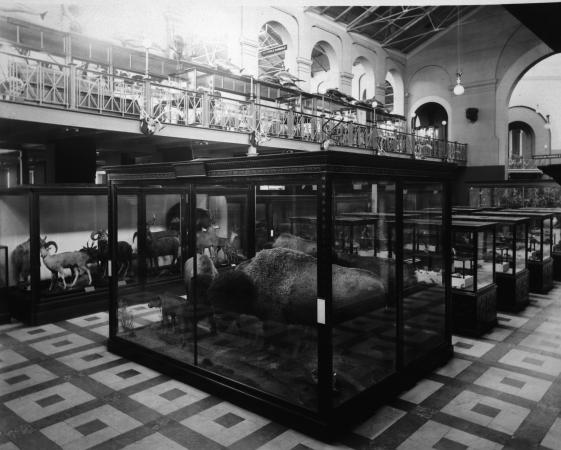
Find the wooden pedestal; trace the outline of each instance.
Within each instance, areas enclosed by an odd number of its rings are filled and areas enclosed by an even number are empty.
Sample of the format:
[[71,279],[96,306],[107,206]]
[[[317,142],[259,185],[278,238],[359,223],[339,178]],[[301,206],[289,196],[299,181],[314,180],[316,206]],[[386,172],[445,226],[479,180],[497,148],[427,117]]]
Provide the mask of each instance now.
[[553,258],[548,258],[542,261],[528,261],[527,265],[530,273],[530,292],[545,294],[553,287]]
[[525,308],[529,303],[529,270],[526,269],[515,274],[501,273],[495,273],[495,282],[497,286],[497,309],[501,311],[517,312]]
[[480,336],[487,332],[495,326],[497,322],[496,309],[497,311],[497,284],[492,284],[475,292],[470,292],[454,289],[452,291],[453,333],[475,336]]

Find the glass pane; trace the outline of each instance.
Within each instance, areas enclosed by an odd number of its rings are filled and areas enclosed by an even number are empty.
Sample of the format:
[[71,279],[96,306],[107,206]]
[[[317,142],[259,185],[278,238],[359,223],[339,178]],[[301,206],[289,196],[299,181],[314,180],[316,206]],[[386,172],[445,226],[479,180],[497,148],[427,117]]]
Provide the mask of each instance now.
[[146,259],[146,265],[147,281],[160,280],[171,277],[177,277],[180,273],[180,254],[179,207],[181,199],[179,194],[146,194],[146,223],[147,227],[145,255]]
[[72,291],[83,291],[107,286],[107,248],[95,240],[99,232],[107,233],[107,195],[40,195],[39,200],[39,224],[40,234],[48,242],[41,249],[42,262],[41,267],[42,292],[52,294],[60,294]]
[[[121,251],[119,252],[122,256],[121,260],[117,262],[117,267],[113,269],[116,270],[120,285],[125,285],[132,282],[138,282],[138,252],[136,234],[137,236],[138,204],[138,197],[135,195],[119,195],[117,201],[118,215],[117,220],[118,234],[117,238]],[[132,256],[129,262],[128,256],[129,251],[129,245]]]
[[475,289],[474,278],[475,280],[475,236],[473,232],[467,231],[454,231],[452,234],[453,269],[451,283],[452,288],[473,292]]
[[542,250],[541,246],[542,240],[542,223],[541,219],[537,218],[532,218],[530,224],[530,228],[528,234],[528,260],[533,261],[542,261]]
[[350,180],[334,184],[334,221],[332,254],[334,259],[332,270],[333,364],[334,375],[333,384],[335,392],[334,401],[337,405],[355,396],[396,371],[396,352],[395,257],[395,184],[387,182],[373,182],[357,180]]
[[[514,266],[515,264],[513,252],[515,248],[514,238],[513,233],[514,225],[504,224],[499,224],[497,227],[496,244],[496,253],[495,257],[496,269],[496,273],[505,273],[514,274]],[[522,270],[524,269],[525,263],[523,258],[522,263]],[[517,271],[519,261],[516,261]],[[526,249],[524,244],[522,250]],[[518,255],[517,250],[514,254]],[[524,258],[523,252],[522,257]]]
[[543,259],[548,259],[551,255],[552,235],[551,230],[552,220],[549,218],[543,220]]
[[286,185],[257,185],[256,202],[256,256],[248,263],[242,263],[241,273],[247,276],[248,285],[254,293],[254,300],[245,306],[245,328],[255,339],[244,350],[242,361],[246,366],[246,374],[255,385],[301,407],[313,410],[317,410],[317,336],[316,313],[317,291],[316,228],[317,194],[315,185],[290,184]]
[[493,231],[489,229],[478,231],[477,268],[477,289],[480,289],[486,286],[491,285],[494,281],[494,275],[492,255],[493,255]]
[[444,343],[445,309],[445,291],[443,275],[443,254],[442,235],[443,221],[442,214],[431,208],[442,208],[444,200],[443,188],[440,183],[429,184],[419,183],[404,184],[403,199],[404,210],[415,212],[413,217],[404,217],[404,344],[404,360],[406,365]]
[[552,242],[553,246],[552,251],[559,252],[561,252],[561,215],[558,214],[553,218],[552,223],[553,228],[552,235]]
[[515,269],[517,273],[522,271],[526,269],[527,248],[526,245],[526,238],[527,224],[517,224],[516,227],[516,241],[515,245],[516,253]]
[[[31,268],[29,254],[30,243],[29,236],[29,199],[27,195],[2,195],[0,198],[0,245],[6,246],[9,255],[8,262],[8,272],[9,280],[7,284],[10,286],[18,286],[22,289],[28,289],[30,286],[30,272]],[[0,262],[1,277],[5,277],[5,261],[3,258]]]
[[[150,232],[147,237],[147,255],[157,259],[158,266],[150,266],[147,256],[147,280],[157,281],[167,279],[168,283],[140,283],[138,238],[137,226],[139,199],[137,195],[124,194],[118,196],[118,215],[117,219],[118,235],[118,255],[126,245],[132,245],[133,255],[133,263],[127,272],[121,260],[118,264],[119,284],[118,305],[118,336],[185,362],[193,364],[194,347],[192,321],[192,312],[187,301],[183,278],[178,277],[180,262],[171,263],[176,251],[179,254],[179,240],[181,224],[186,223],[185,217],[186,207],[181,207],[181,198],[179,194],[146,194],[146,206],[147,216],[157,218],[149,226]],[[138,282],[135,290],[125,289],[126,284]],[[154,238],[155,233],[163,232],[160,237]],[[152,238],[156,243],[150,242],[150,235],[153,231]],[[168,238],[172,244],[164,242]],[[158,253],[159,248],[165,249]]]

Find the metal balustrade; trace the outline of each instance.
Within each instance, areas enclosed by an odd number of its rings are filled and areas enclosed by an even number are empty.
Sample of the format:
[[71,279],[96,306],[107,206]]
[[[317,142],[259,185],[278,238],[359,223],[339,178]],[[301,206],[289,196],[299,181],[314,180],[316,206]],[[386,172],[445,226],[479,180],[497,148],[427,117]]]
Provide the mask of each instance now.
[[324,115],[315,115],[243,100],[223,97],[218,94],[184,89],[173,84],[157,83],[137,75],[129,77],[91,70],[78,70],[76,66],[53,63],[0,52],[0,101],[25,101],[73,110],[131,118],[150,116],[164,125],[193,126],[245,133],[257,132],[261,137],[288,139],[321,144],[329,140],[332,145],[368,150],[379,155],[402,155],[418,159],[439,159],[445,161],[465,163],[467,159],[467,144],[432,139],[368,124],[363,124]]

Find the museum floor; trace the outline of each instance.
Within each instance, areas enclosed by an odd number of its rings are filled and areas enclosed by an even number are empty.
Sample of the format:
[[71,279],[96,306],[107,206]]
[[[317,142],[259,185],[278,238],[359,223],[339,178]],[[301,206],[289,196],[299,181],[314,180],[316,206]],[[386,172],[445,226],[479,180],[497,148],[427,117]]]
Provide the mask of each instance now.
[[[337,446],[329,446],[148,369],[106,352],[104,343],[107,332],[107,313],[102,313],[38,327],[24,327],[19,324],[0,325],[0,450],[68,448],[131,449],[295,449],[345,448],[366,449],[437,449],[442,450],[515,448],[520,449],[561,449],[561,283],[546,295],[531,294],[531,305],[517,315],[500,314],[498,327],[491,333],[478,340],[454,337],[456,357],[448,364],[381,409],[367,421],[342,438]],[[154,312],[146,308],[140,315],[150,316]]]

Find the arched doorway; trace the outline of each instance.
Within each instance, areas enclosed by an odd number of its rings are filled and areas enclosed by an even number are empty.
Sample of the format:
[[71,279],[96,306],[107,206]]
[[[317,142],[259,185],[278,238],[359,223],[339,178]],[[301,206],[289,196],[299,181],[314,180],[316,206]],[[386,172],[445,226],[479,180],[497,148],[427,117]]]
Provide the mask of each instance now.
[[269,75],[273,75],[280,71],[289,69],[288,58],[289,48],[291,44],[288,32],[282,25],[277,22],[268,22],[261,27],[258,38],[259,43],[258,54],[258,77],[263,78]]
[[509,168],[524,168],[524,161],[530,160],[534,153],[535,145],[535,134],[532,128],[526,123],[518,121],[509,124]]
[[411,128],[417,135],[434,139],[443,140],[447,140],[448,132],[448,115],[444,107],[438,103],[434,102],[429,102],[418,107],[412,119]]
[[330,88],[334,88],[338,86],[337,76],[338,72],[336,64],[336,55],[334,50],[330,44],[324,41],[320,41],[313,46],[311,57],[312,62],[311,71],[311,87],[310,92],[315,93],[325,93],[326,90]]

